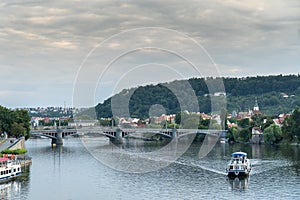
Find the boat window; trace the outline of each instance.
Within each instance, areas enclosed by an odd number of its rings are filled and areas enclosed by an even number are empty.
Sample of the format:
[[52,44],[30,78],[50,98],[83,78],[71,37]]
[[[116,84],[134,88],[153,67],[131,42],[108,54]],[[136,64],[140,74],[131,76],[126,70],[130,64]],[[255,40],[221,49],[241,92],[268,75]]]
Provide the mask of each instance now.
[[14,169],[14,172],[16,172],[16,169]]
[[1,175],[3,175],[3,171],[1,171]]
[[9,170],[9,173],[11,173],[11,170]]

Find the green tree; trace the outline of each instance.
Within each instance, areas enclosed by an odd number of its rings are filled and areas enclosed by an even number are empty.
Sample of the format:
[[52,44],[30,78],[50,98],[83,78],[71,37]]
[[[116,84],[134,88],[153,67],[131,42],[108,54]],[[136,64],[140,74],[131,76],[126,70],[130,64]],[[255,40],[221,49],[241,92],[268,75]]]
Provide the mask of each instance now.
[[298,141],[300,141],[300,111],[299,107],[296,107],[291,115],[285,118],[282,129],[282,135],[284,139],[288,141],[292,141],[295,138],[297,138]]
[[178,112],[175,116],[175,120],[174,118],[175,123],[179,125],[181,122],[181,112]]
[[234,139],[232,131],[233,128],[231,128],[227,131],[226,135],[226,139],[227,137],[228,141],[234,141]]
[[99,120],[100,126],[102,126],[107,127],[112,125],[111,120],[112,119],[106,118],[102,118],[100,119]]
[[251,136],[251,131],[247,128],[243,128],[245,129],[241,129],[239,133],[239,138],[238,136],[239,140],[239,141],[244,142],[248,142],[250,140]]
[[282,132],[280,127],[274,124],[271,125],[265,129],[263,133],[264,141],[267,144],[275,144],[279,143],[282,139]]
[[208,129],[210,125],[211,121],[210,119],[204,119],[201,117],[200,117],[198,129]]
[[183,128],[190,128],[194,129],[198,127],[201,120],[201,116],[200,118],[199,115],[195,114],[191,114],[187,112],[180,112],[178,113],[177,113],[174,120],[176,124]]
[[4,107],[0,106],[0,126],[1,132],[6,132],[10,136],[18,137],[25,136],[26,139],[28,139],[30,134],[30,117],[27,111],[25,110],[10,110]]
[[184,117],[182,121],[182,128],[190,129],[194,129],[198,128],[199,124],[199,116],[197,115],[188,115]]
[[270,117],[267,117],[266,122],[262,124],[261,128],[262,130],[263,131],[271,125],[274,124],[273,118],[272,120]]
[[15,122],[14,122],[11,127],[11,128],[10,132],[11,136],[18,138],[26,135],[26,130],[21,122],[21,124],[19,124]]
[[[274,114],[287,113],[297,105],[299,105],[300,99],[300,75],[289,75],[287,76],[279,75],[277,76],[265,76],[234,78],[224,78],[223,80],[227,95],[227,108],[228,112],[237,111],[244,111],[254,106],[253,98],[258,97],[259,99],[259,104],[263,113],[268,114]],[[152,105],[158,104],[163,106],[168,114],[178,113],[181,106],[173,92],[167,88],[177,88],[179,93],[184,95],[186,90],[185,85],[180,81],[174,81],[169,83],[144,86],[133,89],[125,90],[115,95],[130,97],[129,108],[130,114],[139,117],[149,117],[149,110]],[[200,112],[211,113],[211,102],[213,97],[206,95],[209,91],[206,83],[210,81],[215,81],[211,78],[206,79],[202,78],[193,78],[188,80],[195,93],[197,96]],[[112,117],[111,106],[111,97],[96,106],[97,118],[106,117]],[[283,98],[280,93],[284,91],[289,94],[295,94],[296,96],[289,98]],[[218,104],[223,101],[222,98],[217,98],[212,100]],[[183,101],[188,105],[190,99]],[[197,109],[188,111],[199,111]]]
[[250,122],[249,118],[242,118],[244,119],[240,119],[238,122],[238,126],[242,128],[249,128],[250,126]]
[[223,109],[222,107],[220,116],[221,122],[221,129],[223,130],[227,129],[227,111],[224,107]]
[[293,138],[292,127],[293,123],[291,117],[289,116],[287,117],[286,117],[283,123],[282,130],[282,135],[284,139],[284,140],[288,141],[292,141],[294,137]]
[[234,140],[234,141],[238,141],[239,133],[237,128],[236,127],[232,127],[230,130],[231,134],[232,132],[232,136]]
[[252,121],[251,124],[252,128],[254,126],[262,127],[261,126],[263,123],[264,119],[263,115],[259,114],[256,114],[251,117]]

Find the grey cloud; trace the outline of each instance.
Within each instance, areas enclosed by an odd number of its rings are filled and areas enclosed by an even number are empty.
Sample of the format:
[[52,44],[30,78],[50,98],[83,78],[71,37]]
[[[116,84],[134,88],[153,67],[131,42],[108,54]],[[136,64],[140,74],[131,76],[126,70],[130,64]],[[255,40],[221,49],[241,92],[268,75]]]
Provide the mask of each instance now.
[[[282,65],[285,65],[286,73],[299,73],[295,67],[299,62],[299,23],[300,19],[299,6],[300,2],[296,0],[278,1],[262,1],[258,0],[238,1],[208,0],[194,1],[98,1],[86,0],[88,1],[8,1],[0,3],[0,65],[1,71],[0,84],[9,90],[10,86],[4,77],[9,75],[17,88],[21,75],[33,75],[40,81],[45,82],[38,86],[40,90],[58,87],[55,83],[60,82],[65,83],[72,91],[72,84],[78,68],[89,52],[94,47],[108,38],[125,30],[143,27],[162,27],[176,30],[188,35],[204,46],[219,65],[225,76],[239,76],[258,73],[283,73]],[[169,38],[165,35],[149,39],[145,38],[144,43],[149,42],[155,44],[168,39],[186,52],[193,51],[178,38]],[[105,47],[109,49],[104,56],[115,52],[110,49],[126,48],[130,49],[134,40],[129,38],[118,46],[118,41]],[[7,70],[7,66],[17,72],[15,76]],[[26,82],[34,85],[36,81],[25,78]],[[141,63],[143,60],[129,60],[134,64]],[[144,35],[132,35],[132,38],[140,39]]]

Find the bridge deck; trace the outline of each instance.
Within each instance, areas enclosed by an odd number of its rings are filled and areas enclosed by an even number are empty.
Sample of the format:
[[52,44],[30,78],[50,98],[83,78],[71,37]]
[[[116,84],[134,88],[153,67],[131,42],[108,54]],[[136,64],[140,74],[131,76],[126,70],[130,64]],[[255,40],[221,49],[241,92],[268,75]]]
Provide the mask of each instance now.
[[[142,128],[127,128],[125,129],[119,129],[121,137],[125,137],[130,135],[131,134],[141,133],[142,134],[149,133],[158,134],[167,137],[175,137],[173,136],[181,137],[185,135],[192,134],[206,134],[214,136],[218,136],[225,137],[226,130],[222,130],[202,129],[172,129]],[[117,129],[95,127],[94,131],[90,127],[86,130],[81,128],[82,129],[59,129],[62,133],[62,137],[63,137],[76,134],[79,132],[84,133],[92,132],[102,134],[108,137],[115,138],[117,137]],[[57,129],[54,129],[50,130],[31,130],[29,134],[34,135],[45,136],[51,138],[55,138],[58,130]]]

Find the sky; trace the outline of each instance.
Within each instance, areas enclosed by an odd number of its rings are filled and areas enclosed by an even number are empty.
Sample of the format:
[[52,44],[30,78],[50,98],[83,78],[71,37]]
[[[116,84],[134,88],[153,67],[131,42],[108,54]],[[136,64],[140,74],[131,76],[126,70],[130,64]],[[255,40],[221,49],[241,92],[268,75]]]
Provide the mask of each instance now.
[[9,108],[57,106],[78,107],[90,107],[125,89],[138,86],[194,77],[236,77],[264,75],[293,74],[300,74],[300,0],[231,0],[143,1],[135,0],[109,1],[79,0],[75,1],[37,0],[8,0],[0,2],[0,104]]

